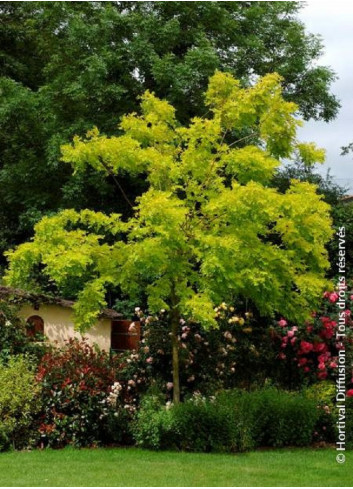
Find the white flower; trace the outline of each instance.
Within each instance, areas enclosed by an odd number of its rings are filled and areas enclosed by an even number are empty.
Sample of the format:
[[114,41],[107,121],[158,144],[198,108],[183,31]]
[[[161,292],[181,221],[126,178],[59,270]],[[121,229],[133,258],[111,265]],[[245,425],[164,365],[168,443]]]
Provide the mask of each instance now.
[[128,329],[129,332],[133,332],[133,333],[137,332],[135,323],[133,323],[135,322],[131,323]]

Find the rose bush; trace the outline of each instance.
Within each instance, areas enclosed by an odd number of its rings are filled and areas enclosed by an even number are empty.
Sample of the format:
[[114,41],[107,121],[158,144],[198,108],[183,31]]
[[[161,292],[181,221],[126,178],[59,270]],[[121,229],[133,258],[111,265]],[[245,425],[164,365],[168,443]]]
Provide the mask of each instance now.
[[[209,395],[220,389],[242,386],[247,387],[254,383],[264,384],[266,376],[266,371],[263,366],[264,360],[269,364],[271,357],[271,342],[266,329],[247,312],[240,306],[237,311],[233,306],[222,303],[214,312],[217,322],[218,328],[205,330],[196,322],[185,319],[181,319],[178,334],[181,391],[183,398],[198,392]],[[173,386],[172,377],[171,352],[171,344],[166,310],[161,310],[159,316],[144,316],[141,310],[137,307],[136,311],[142,324],[143,336],[138,354],[126,354],[124,373],[136,382],[140,391],[151,385],[157,385],[161,391],[165,393],[167,399],[171,398]]]
[[[346,364],[351,366],[353,358],[353,338],[352,331],[353,323],[352,318],[353,296],[351,292],[346,292],[346,302],[345,319],[346,335],[344,339],[337,339],[336,335],[338,326],[338,311],[337,302],[339,297],[336,291],[331,292],[327,291],[323,295],[322,306],[319,311],[312,313],[312,319],[301,325],[290,324],[282,317],[270,330],[270,334],[277,349],[277,359],[283,364],[280,370],[287,385],[294,387],[327,379],[335,379],[337,375],[338,358],[339,350],[345,348]],[[347,368],[347,381],[348,389],[353,386],[353,375],[351,370]]]

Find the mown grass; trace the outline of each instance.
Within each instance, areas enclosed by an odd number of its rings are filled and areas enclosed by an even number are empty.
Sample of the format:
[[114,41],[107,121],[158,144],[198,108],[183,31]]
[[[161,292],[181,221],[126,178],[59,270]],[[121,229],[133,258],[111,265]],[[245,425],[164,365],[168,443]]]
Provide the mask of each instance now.
[[259,451],[235,455],[167,452],[155,452],[133,448],[99,449],[87,449],[77,450],[68,448],[63,450],[49,450],[26,452],[12,452],[0,454],[0,486],[224,486],[339,486],[350,487],[352,483],[353,452],[346,453],[346,462],[340,466],[336,461],[335,449],[291,449]]

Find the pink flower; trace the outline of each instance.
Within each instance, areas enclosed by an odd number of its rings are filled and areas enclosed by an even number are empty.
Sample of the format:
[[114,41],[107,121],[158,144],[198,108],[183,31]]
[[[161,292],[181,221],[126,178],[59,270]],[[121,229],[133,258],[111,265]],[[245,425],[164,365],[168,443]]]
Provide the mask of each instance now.
[[290,329],[294,332],[297,332],[298,331],[298,327],[296,326],[294,326]]
[[346,311],[345,309],[345,314],[348,318],[351,314],[351,311],[348,309]]
[[337,368],[337,366],[338,366],[336,362],[330,362],[329,366],[331,367],[329,368]]
[[350,300],[353,300],[353,293],[350,297]]
[[286,355],[282,352],[280,353],[278,354],[280,355],[278,355],[281,360],[282,360],[286,359]]
[[291,342],[292,346],[293,345],[296,343],[297,339],[296,337],[293,337],[290,342]]
[[310,367],[309,366],[305,366],[304,368],[304,372],[307,372],[305,373],[310,372]]
[[188,334],[187,333],[183,333],[181,336],[182,339],[186,339],[188,336]]
[[306,327],[306,331],[309,333],[311,333],[313,329],[313,327],[314,326],[310,325]]
[[284,318],[280,318],[282,319],[278,321],[278,325],[281,327],[283,327],[287,326],[288,323],[287,322]]
[[294,336],[294,331],[288,331],[287,335],[290,339],[291,338]]
[[172,390],[173,388],[173,382],[169,382],[165,385],[167,386],[167,390]]
[[331,303],[335,303],[338,300],[339,296],[336,292],[334,292],[330,294],[329,296],[329,300]]
[[346,393],[347,397],[353,397],[353,389],[349,389]]
[[153,362],[153,357],[148,357],[146,360],[147,363],[152,364]]
[[325,364],[323,363],[319,363],[318,365],[318,369],[321,370],[325,370]]

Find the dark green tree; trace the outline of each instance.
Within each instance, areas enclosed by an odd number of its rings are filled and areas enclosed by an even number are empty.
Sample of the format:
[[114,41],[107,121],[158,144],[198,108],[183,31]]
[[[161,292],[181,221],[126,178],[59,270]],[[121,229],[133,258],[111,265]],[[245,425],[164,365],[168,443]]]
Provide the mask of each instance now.
[[[176,107],[178,119],[185,124],[192,116],[203,115],[206,111],[202,94],[216,68],[230,72],[247,85],[266,73],[276,71],[284,78],[284,96],[298,104],[303,117],[327,120],[333,119],[340,105],[330,91],[330,85],[335,76],[332,70],[315,64],[322,50],[321,38],[307,33],[297,15],[301,5],[296,2],[212,2],[0,2],[0,251],[29,237],[34,224],[41,216],[65,207],[83,208],[128,213],[129,206],[111,177],[89,169],[83,174],[73,175],[69,166],[59,165],[60,145],[70,140],[74,134],[83,134],[95,124],[106,134],[114,134],[120,115],[133,111],[138,105],[138,98],[147,88]],[[119,182],[131,201],[144,190],[144,179],[121,175]]]

